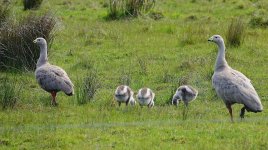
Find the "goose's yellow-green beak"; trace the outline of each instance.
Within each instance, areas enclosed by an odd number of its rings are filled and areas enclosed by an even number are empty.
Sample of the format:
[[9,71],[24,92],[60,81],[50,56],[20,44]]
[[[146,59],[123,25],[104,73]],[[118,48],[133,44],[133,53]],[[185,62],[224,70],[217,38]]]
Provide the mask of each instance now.
[[33,42],[33,43],[37,43],[37,39],[36,38]]

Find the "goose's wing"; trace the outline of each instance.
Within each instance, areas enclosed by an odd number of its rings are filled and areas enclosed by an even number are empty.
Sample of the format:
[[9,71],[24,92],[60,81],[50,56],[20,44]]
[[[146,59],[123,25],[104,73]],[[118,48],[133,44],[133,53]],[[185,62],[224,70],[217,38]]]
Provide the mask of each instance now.
[[216,73],[213,76],[213,85],[217,93],[225,102],[236,103],[240,103],[245,104],[245,105],[253,110],[259,109],[259,107],[263,107],[261,105],[260,99],[252,84],[251,84],[249,79],[244,75],[238,71],[237,71],[233,69],[229,69],[224,71]]
[[59,67],[51,65],[47,66],[41,67],[36,70],[36,78],[41,87],[47,91],[63,91],[67,94],[69,94],[73,92],[73,85],[67,74],[64,70]]
[[251,82],[251,80],[247,78],[244,74],[238,71],[231,68],[230,69],[231,73],[237,78],[241,78],[240,79],[245,81],[246,82]]
[[67,74],[63,69],[57,66],[51,65],[50,69],[51,67],[51,72],[52,72],[63,80],[65,81],[63,82],[67,82],[65,83],[72,87],[74,86]]

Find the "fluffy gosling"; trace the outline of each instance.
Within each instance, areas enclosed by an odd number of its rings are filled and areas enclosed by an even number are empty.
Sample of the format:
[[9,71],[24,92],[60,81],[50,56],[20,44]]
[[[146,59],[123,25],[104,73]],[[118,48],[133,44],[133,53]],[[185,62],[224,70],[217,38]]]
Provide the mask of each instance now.
[[179,102],[182,100],[187,108],[189,102],[195,100],[198,94],[198,91],[191,86],[187,85],[183,85],[181,86],[177,89],[175,94],[174,95],[172,100],[172,104],[178,106]]
[[137,98],[140,105],[141,106],[148,106],[146,107],[150,108],[154,106],[154,101],[155,95],[151,89],[147,88],[142,88],[138,91]]
[[131,106],[133,106],[137,103],[136,102],[133,96],[134,94],[134,93],[129,86],[123,85],[121,85],[117,87],[115,93],[115,98],[119,105],[120,108],[121,103],[126,103],[126,106],[128,106],[129,102]]

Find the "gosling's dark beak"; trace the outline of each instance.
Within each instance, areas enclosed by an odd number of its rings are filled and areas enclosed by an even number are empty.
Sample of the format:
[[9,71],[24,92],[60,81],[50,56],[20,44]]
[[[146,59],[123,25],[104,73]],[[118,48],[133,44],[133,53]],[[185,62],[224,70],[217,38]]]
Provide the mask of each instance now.
[[36,38],[33,42],[33,43],[37,43],[37,39]]

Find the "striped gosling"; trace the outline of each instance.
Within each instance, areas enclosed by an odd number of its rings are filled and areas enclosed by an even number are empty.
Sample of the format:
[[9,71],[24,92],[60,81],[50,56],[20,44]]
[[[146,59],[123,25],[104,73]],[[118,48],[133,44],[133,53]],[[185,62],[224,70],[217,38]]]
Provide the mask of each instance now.
[[178,105],[180,100],[182,100],[184,102],[185,106],[188,106],[188,103],[191,101],[195,100],[198,94],[198,91],[191,86],[187,85],[183,85],[179,87],[174,95],[172,100],[172,104],[176,105],[177,107]]
[[121,86],[118,86],[115,92],[115,98],[119,105],[120,107],[121,103],[126,103],[126,107],[127,106],[129,102],[131,106],[133,106],[137,103],[136,102],[133,96],[134,94],[134,93],[129,86],[123,85],[119,85]]
[[151,89],[147,88],[143,88],[139,90],[137,96],[138,101],[139,101],[140,106],[144,106],[147,105],[149,107],[153,107],[154,105],[154,101],[155,95]]

